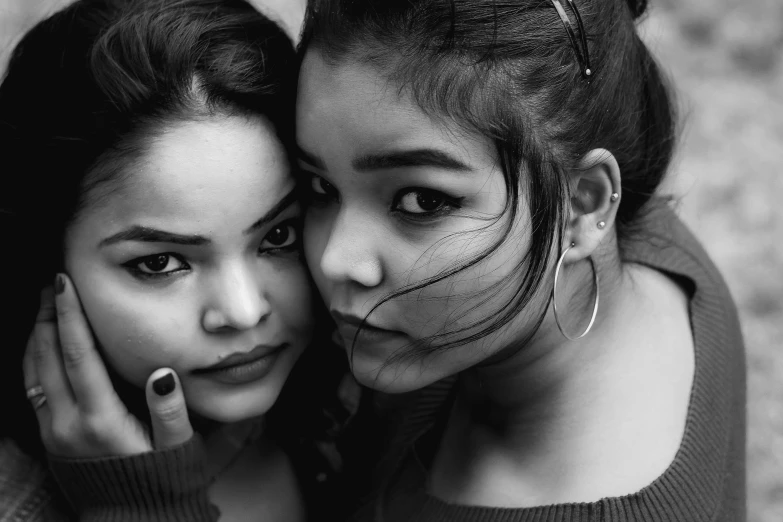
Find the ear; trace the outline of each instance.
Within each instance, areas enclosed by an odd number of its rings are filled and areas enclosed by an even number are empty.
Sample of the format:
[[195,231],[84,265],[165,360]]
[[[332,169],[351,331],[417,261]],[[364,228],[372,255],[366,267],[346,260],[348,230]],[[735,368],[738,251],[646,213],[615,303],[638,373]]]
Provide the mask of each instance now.
[[621,196],[621,182],[619,165],[613,155],[605,149],[593,149],[583,157],[576,168],[569,172],[569,181],[572,196],[569,220],[565,236],[566,242],[565,248],[573,243],[574,245],[568,253],[565,261],[572,262],[586,258],[594,253],[600,244],[615,233],[615,220]]

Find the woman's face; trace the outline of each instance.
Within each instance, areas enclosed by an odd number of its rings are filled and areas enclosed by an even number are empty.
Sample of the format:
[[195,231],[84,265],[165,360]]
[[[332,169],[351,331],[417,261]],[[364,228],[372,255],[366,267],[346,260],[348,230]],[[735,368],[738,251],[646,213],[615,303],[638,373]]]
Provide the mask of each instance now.
[[[506,184],[491,140],[464,133],[459,127],[429,118],[410,98],[371,67],[348,62],[337,65],[326,64],[316,50],[308,52],[301,73],[297,120],[301,170],[311,177],[311,198],[305,221],[305,249],[307,261],[320,292],[336,320],[344,344],[352,357],[354,374],[366,385],[389,391],[400,392],[418,388],[477,364],[526,334],[527,319],[519,317],[495,333],[465,345],[426,355],[411,345],[491,318],[512,296],[516,289],[510,286],[529,245],[529,214],[522,204],[508,239],[491,258],[434,284],[393,299],[372,310],[387,295],[465,264],[503,238],[508,224]],[[357,332],[356,323],[367,317],[366,326]],[[540,311],[546,303],[542,295],[540,305],[529,307]],[[410,357],[393,358],[407,350]]]
[[189,409],[211,420],[231,422],[263,414],[272,406],[289,373],[311,337],[312,317],[311,289],[306,269],[300,257],[300,208],[284,150],[267,121],[226,117],[176,124],[154,140],[145,156],[114,184],[101,190],[66,233],[66,269],[74,281],[85,311],[108,364],[126,380],[141,388],[154,370],[169,366],[179,374]]

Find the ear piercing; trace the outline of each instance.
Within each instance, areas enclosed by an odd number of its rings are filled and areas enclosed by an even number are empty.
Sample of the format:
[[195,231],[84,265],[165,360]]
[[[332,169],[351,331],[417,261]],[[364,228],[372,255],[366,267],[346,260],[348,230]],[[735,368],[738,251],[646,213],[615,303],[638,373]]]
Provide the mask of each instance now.
[[[619,193],[615,192],[613,192],[610,197],[610,201],[614,203],[618,201],[620,197]],[[597,224],[597,228],[600,229],[604,229],[606,225],[606,221],[599,221]]]

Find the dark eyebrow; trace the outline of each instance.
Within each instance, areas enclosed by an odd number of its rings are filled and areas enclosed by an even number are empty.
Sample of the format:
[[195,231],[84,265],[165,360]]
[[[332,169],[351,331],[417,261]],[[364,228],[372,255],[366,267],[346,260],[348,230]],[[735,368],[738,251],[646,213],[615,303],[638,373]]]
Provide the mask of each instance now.
[[318,158],[301,147],[297,145],[296,150],[297,159],[306,163],[318,169],[322,170],[326,170],[324,163]]
[[[123,241],[131,241],[165,243],[189,246],[201,246],[210,244],[211,240],[203,236],[178,234],[142,226],[136,225],[104,239],[99,243],[99,248]],[[246,236],[263,227],[273,220],[282,212],[292,205],[297,199],[297,190],[293,190],[285,196],[271,209],[243,232]]]
[[424,148],[363,155],[353,160],[353,167],[359,171],[373,171],[412,167],[434,167],[439,169],[463,172],[473,170],[470,166],[445,152],[439,150]]
[[173,233],[143,226],[136,225],[129,228],[104,239],[99,243],[99,248],[123,241],[157,242],[191,246],[197,246],[209,244],[211,240],[199,235],[185,235]]
[[249,235],[262,228],[274,220],[285,210],[298,200],[298,193],[296,189],[293,189],[285,196],[271,209],[263,216],[244,231],[244,235]]

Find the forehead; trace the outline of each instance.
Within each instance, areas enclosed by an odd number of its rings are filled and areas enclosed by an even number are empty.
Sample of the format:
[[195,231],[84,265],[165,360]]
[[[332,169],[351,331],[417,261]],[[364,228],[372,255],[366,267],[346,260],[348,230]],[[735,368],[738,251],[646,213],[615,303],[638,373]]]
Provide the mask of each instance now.
[[246,209],[255,216],[265,208],[273,206],[293,185],[285,151],[275,134],[271,124],[260,118],[221,117],[181,123],[168,128],[154,139],[140,161],[129,167],[116,186],[103,197],[93,212],[108,220],[125,221],[176,218],[187,218],[197,222],[214,223],[222,217],[234,215]]
[[297,133],[301,144],[305,146],[315,146],[324,141],[323,127],[328,126],[333,130],[332,137],[339,133],[343,145],[360,149],[385,144],[391,147],[396,146],[415,145],[423,140],[453,143],[465,138],[465,132],[446,121],[436,120],[424,112],[415,102],[407,89],[400,89],[375,67],[347,59],[335,64],[326,62],[317,50],[311,50],[305,57],[301,70],[297,108]]
[[340,118],[346,123],[360,124],[377,118],[392,119],[391,124],[401,118],[419,123],[428,123],[428,119],[412,102],[406,95],[383,77],[377,69],[347,59],[335,64],[327,63],[316,49],[307,53],[302,65],[298,97],[298,104],[300,120],[305,122],[322,116],[344,116]]
[[491,142],[477,133],[472,133],[447,118],[435,118],[421,109],[408,89],[402,89],[375,67],[347,59],[336,64],[326,62],[317,50],[311,50],[305,57],[301,70],[297,109],[297,134],[300,145],[313,152],[326,155],[330,151],[349,148],[357,154],[371,153],[386,149],[400,149],[432,146],[447,150],[460,156],[472,158],[473,162],[494,162],[495,153]]

